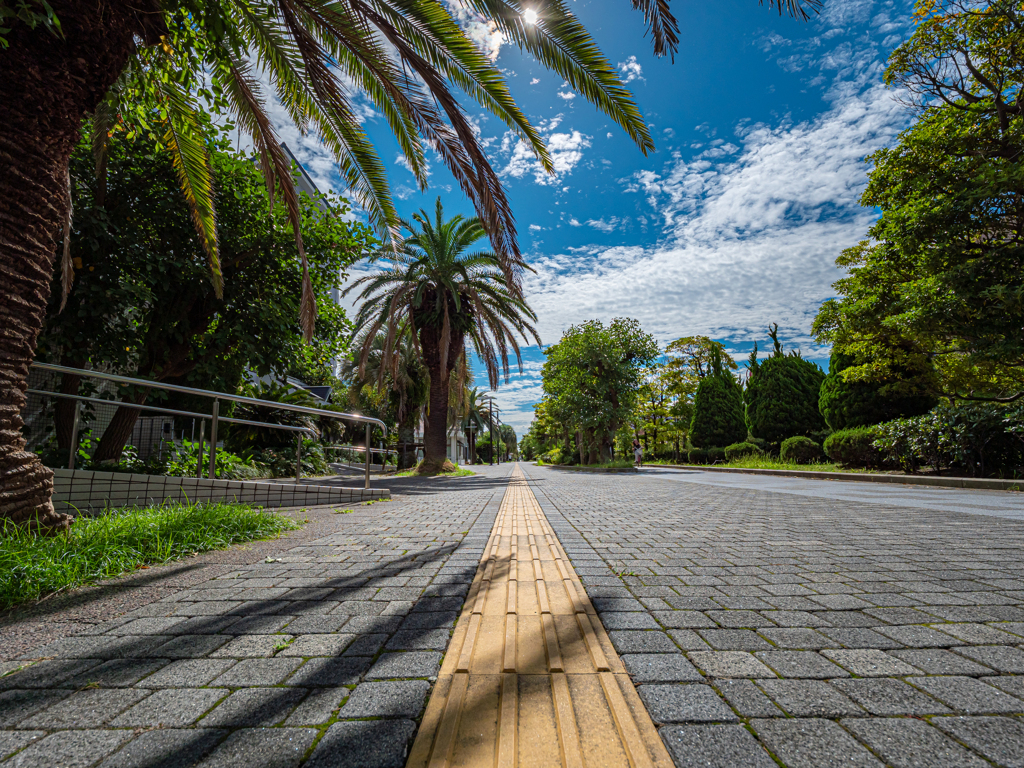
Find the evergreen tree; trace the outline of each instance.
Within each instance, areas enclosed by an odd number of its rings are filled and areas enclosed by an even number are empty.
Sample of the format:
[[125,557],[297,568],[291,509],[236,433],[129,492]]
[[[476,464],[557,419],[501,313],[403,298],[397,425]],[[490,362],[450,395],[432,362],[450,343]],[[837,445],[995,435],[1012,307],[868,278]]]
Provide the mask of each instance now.
[[834,351],[829,363],[829,371],[821,386],[818,404],[820,412],[831,429],[836,430],[876,424],[898,418],[917,416],[928,412],[937,402],[935,398],[923,393],[921,384],[931,382],[931,371],[919,371],[901,370],[902,377],[881,382],[869,381],[846,381],[840,372],[856,364],[854,356]]
[[744,398],[746,402],[746,424],[753,436],[777,444],[789,437],[808,434],[825,428],[824,420],[818,409],[819,391],[825,375],[817,366],[795,354],[785,354],[778,338],[778,327],[776,323],[767,330],[774,343],[774,355],[760,364],[756,359],[756,347],[750,363],[750,373]]
[[694,397],[693,415],[690,427],[690,439],[694,446],[701,448],[730,445],[744,440],[747,433],[743,415],[742,391],[740,385],[731,374],[723,370],[721,356],[716,350],[712,360],[712,374],[701,380]]

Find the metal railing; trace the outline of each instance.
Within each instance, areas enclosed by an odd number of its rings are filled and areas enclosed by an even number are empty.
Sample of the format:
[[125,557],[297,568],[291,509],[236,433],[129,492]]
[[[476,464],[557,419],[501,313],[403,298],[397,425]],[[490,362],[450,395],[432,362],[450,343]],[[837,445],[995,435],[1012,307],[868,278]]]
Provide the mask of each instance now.
[[[37,362],[30,366],[38,370],[114,382],[119,384],[212,398],[211,414],[193,413],[122,401],[108,400],[67,393],[59,393],[42,390],[28,390],[33,394],[76,400],[75,411],[73,419],[69,469],[74,469],[74,459],[77,449],[81,402],[92,402],[149,412],[188,417],[201,419],[197,477],[203,475],[203,444],[206,418],[211,419],[209,462],[208,477],[216,480],[216,459],[218,426],[220,422],[240,424],[310,434],[315,434],[310,428],[223,417],[219,415],[221,400],[301,413],[324,418],[365,423],[366,444],[370,446],[372,425],[378,425],[387,435],[387,428],[383,421],[362,415],[264,400],[214,391],[157,382],[101,372]],[[302,433],[297,439],[296,464],[296,483],[301,479],[301,447]],[[370,471],[371,451],[366,452],[364,487],[370,488]]]
[[[391,455],[398,455],[398,450],[370,447],[370,461],[372,465],[372,454],[382,454],[381,473],[386,472],[386,456]],[[364,446],[346,445],[331,445],[327,446],[323,446],[325,452],[331,450],[350,451],[356,453],[363,453],[367,450]],[[339,463],[351,464],[347,460],[343,462],[332,462]],[[397,462],[394,470],[397,471]]]

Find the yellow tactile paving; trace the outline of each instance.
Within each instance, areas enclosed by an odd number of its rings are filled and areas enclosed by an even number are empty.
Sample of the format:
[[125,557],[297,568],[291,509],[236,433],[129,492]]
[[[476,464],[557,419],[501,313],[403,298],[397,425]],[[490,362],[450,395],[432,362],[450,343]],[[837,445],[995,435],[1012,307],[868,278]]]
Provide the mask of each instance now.
[[672,762],[573,568],[518,467],[515,468],[407,763],[407,768],[671,768]]

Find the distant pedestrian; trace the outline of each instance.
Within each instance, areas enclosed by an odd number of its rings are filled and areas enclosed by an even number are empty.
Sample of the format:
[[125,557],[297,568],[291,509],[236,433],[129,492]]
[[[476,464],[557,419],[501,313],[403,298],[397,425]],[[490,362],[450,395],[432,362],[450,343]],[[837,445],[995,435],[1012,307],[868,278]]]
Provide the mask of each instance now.
[[635,438],[633,442],[633,448],[635,463],[635,467],[642,467],[643,451],[639,440]]

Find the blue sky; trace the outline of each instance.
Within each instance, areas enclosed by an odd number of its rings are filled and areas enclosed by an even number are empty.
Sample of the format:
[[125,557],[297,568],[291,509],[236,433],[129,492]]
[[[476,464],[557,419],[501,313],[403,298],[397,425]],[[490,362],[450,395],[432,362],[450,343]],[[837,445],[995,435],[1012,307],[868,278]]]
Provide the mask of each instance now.
[[[911,31],[910,3],[900,0],[826,0],[822,16],[806,23],[783,17],[751,0],[672,3],[681,25],[680,52],[674,63],[651,55],[642,18],[625,0],[577,0],[570,5],[622,73],[650,127],[658,150],[645,158],[622,131],[555,76],[468,17],[470,35],[496,56],[521,107],[547,138],[558,172],[548,176],[496,119],[472,110],[489,155],[507,185],[525,256],[536,272],[525,279],[525,290],[545,344],[555,343],[569,325],[594,318],[634,317],[663,344],[681,336],[703,334],[719,339],[740,358],[757,339],[764,349],[767,324],[777,322],[785,344],[822,363],[829,352],[816,346],[808,333],[818,305],[833,294],[830,286],[840,275],[833,262],[841,250],[864,238],[875,214],[856,203],[866,181],[866,155],[892,142],[911,116],[880,83],[885,58]],[[400,213],[405,216],[441,197],[449,213],[472,211],[439,162],[432,162],[431,189],[419,194],[383,123],[366,110],[366,126],[389,164]],[[535,345],[524,352],[525,371],[494,393],[507,421],[523,434],[541,393],[539,374],[544,355]],[[313,136],[301,137],[281,121],[282,135],[322,188],[341,189],[332,162]],[[476,383],[487,386],[482,370]]]

